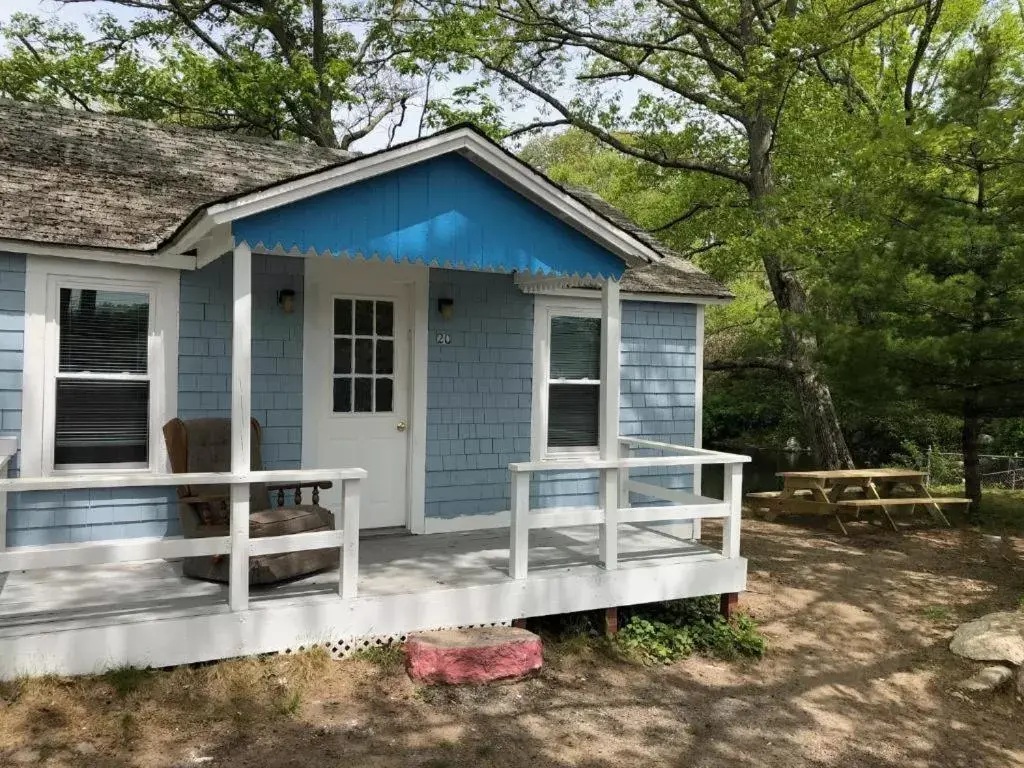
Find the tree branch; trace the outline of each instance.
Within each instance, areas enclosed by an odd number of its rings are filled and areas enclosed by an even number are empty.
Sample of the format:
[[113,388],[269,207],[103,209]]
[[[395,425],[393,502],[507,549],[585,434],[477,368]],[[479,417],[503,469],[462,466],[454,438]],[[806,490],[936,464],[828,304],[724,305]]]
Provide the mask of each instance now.
[[524,77],[501,65],[479,57],[475,57],[484,67],[501,75],[544,102],[564,116],[568,123],[587,132],[623,153],[662,167],[696,171],[737,182],[745,187],[749,185],[749,177],[740,171],[727,167],[690,159],[670,158],[666,155],[650,153],[627,144],[607,131],[575,115],[563,102],[546,92]]
[[540,121],[532,123],[510,130],[502,136],[502,140],[513,138],[532,131],[552,127],[572,125],[568,119],[556,119],[547,121]]

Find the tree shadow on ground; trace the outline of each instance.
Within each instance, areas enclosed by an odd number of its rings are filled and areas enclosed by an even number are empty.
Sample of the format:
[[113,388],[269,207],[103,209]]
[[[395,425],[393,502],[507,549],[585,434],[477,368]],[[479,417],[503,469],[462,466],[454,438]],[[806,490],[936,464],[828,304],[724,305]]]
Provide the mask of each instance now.
[[[546,667],[536,678],[511,684],[465,688],[417,687],[400,670],[363,661],[334,662],[312,655],[236,661],[159,673],[141,678],[136,688],[118,693],[109,679],[32,681],[0,711],[0,747],[35,748],[45,765],[147,766],[204,765],[229,767],[422,766],[426,768],[507,766],[596,767],[629,765],[744,766],[1024,766],[1024,707],[1008,692],[972,699],[955,691],[955,683],[976,669],[947,652],[948,636],[958,621],[1015,604],[1024,591],[1020,541],[994,541],[971,531],[919,529],[897,534],[862,528],[849,537],[794,526],[745,521],[744,553],[750,560],[750,590],[741,603],[762,625],[771,645],[761,663],[729,663],[697,658],[666,667],[639,667],[611,657],[597,644],[548,645]],[[84,741],[95,747],[88,759],[74,749]]]

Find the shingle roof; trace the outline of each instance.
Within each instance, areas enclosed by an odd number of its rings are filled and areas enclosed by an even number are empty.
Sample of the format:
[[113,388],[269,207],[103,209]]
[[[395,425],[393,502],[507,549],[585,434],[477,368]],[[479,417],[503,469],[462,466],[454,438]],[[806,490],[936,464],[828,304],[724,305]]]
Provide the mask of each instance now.
[[625,213],[590,191],[579,187],[570,187],[568,192],[619,227],[628,232],[664,257],[660,263],[628,269],[622,278],[620,286],[622,290],[637,293],[660,293],[727,298],[732,298],[733,294],[722,283],[696,267],[689,259],[663,243],[641,227]]
[[107,115],[5,101],[0,102],[0,237],[72,245],[147,250],[170,235],[195,209],[220,198],[265,184],[269,178],[285,178],[314,170],[350,156],[346,153],[312,146],[234,136]]
[[[157,124],[123,117],[0,100],[0,238],[85,247],[151,250],[171,236],[196,210],[217,201],[344,162],[354,156],[342,151]],[[566,192],[667,258],[661,263],[627,270],[622,282],[623,291],[721,297],[731,296],[725,287],[645,232],[621,212],[587,191],[574,189]]]

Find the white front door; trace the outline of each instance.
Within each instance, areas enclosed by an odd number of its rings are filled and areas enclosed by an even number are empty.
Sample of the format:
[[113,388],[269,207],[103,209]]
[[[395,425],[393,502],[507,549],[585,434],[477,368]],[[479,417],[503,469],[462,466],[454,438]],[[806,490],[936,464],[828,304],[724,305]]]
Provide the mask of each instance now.
[[[304,357],[304,450],[303,467],[361,467],[368,471],[368,479],[362,484],[360,516],[362,528],[406,526],[408,517],[408,471],[411,374],[410,345],[412,314],[411,284],[390,279],[388,271],[371,269],[374,265],[356,264],[316,258],[306,260],[306,288]],[[340,488],[321,493],[321,505],[336,511],[340,509]]]

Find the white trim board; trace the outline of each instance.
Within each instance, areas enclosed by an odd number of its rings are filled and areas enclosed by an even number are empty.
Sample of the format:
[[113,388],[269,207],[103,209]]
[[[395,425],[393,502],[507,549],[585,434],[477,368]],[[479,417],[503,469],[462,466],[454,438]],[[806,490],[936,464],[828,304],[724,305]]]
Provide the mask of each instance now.
[[[586,298],[539,295],[534,296],[533,321],[533,364],[531,414],[531,461],[549,460],[553,462],[570,454],[574,457],[586,455],[596,457],[599,453],[599,446],[574,452],[550,453],[547,444],[550,355],[549,343],[552,316],[601,318],[600,292],[595,302],[590,296]],[[602,380],[601,385],[602,398],[606,386]],[[617,437],[619,422],[615,423]]]
[[167,472],[168,462],[161,429],[166,421],[177,415],[179,306],[180,275],[176,270],[36,256],[26,258],[25,320],[20,475],[25,476],[79,476],[108,472],[111,468],[54,470],[52,463],[52,441],[53,409],[48,404],[52,398],[53,369],[55,365],[57,322],[51,315],[52,294],[59,284],[88,284],[113,290],[142,291],[151,296],[149,345],[150,381],[149,465],[138,473]]
[[182,253],[192,248],[214,227],[365,180],[450,153],[458,153],[487,173],[542,207],[554,216],[617,255],[630,266],[661,261],[663,257],[656,251],[594,211],[472,130],[464,128],[418,140],[391,150],[350,160],[341,165],[297,179],[287,180],[266,189],[245,195],[233,200],[209,206],[182,232],[170,247],[172,253]]
[[178,253],[158,253],[151,250],[138,252],[124,249],[96,248],[79,247],[56,244],[38,243],[13,239],[0,238],[0,251],[31,256],[37,256],[117,263],[122,264],[180,270],[196,270],[196,257]]

